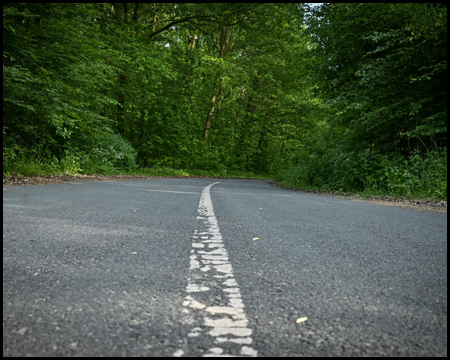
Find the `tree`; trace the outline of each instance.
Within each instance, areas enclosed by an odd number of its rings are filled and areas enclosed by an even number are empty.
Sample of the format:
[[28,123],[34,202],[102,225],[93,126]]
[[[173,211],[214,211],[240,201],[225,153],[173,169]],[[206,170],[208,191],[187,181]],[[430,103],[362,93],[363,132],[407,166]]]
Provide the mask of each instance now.
[[[111,82],[108,78],[114,71],[102,61],[107,55],[107,49],[98,31],[98,25],[91,20],[99,16],[93,5],[67,4],[5,4],[3,8],[3,122],[4,146],[17,151],[40,147],[44,149],[47,156],[55,155],[61,157],[65,150],[71,151],[79,147],[88,147],[97,134],[110,130],[109,119],[101,115],[103,107],[115,102],[110,96]],[[10,156],[15,155],[9,150]]]
[[127,148],[119,138],[129,141],[136,151],[139,163],[144,166],[158,165],[205,170],[237,170],[261,172],[274,171],[282,166],[281,158],[288,159],[290,148],[301,129],[312,100],[303,59],[309,58],[308,40],[301,19],[301,8],[294,4],[135,4],[15,4],[4,7],[4,114],[7,118],[4,127],[4,139],[10,155],[14,148],[30,149],[37,144],[46,150],[46,157],[56,156],[60,159],[69,153],[80,159],[93,159],[101,153],[119,154],[118,147]]
[[347,149],[363,149],[375,144],[376,148],[386,151],[398,150],[408,155],[414,147],[424,151],[446,145],[446,68],[447,12],[446,7],[439,4],[362,4],[327,4],[314,11],[309,19],[309,29],[317,44],[316,51],[321,60],[317,78],[321,96],[335,111],[334,122],[346,129],[338,136],[347,138]]

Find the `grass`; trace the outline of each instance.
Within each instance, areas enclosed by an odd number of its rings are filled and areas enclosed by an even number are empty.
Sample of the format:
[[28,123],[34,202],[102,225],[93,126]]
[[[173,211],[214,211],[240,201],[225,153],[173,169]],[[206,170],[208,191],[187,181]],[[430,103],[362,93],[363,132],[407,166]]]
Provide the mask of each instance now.
[[3,165],[3,176],[39,176],[62,175],[133,175],[150,176],[173,177],[192,177],[235,178],[264,179],[272,179],[272,176],[265,174],[256,174],[252,172],[219,170],[220,171],[208,171],[196,169],[182,170],[184,169],[176,169],[166,166],[140,167],[132,169],[119,169],[109,165],[91,161],[87,163],[83,163],[80,159],[68,157],[58,161],[56,158],[52,159],[44,159],[38,156],[32,154],[27,156],[23,155],[10,162]]
[[[447,201],[447,182],[439,182],[438,186],[432,186],[435,184],[429,184],[423,183],[423,187],[409,187],[406,183],[401,190],[395,189],[388,189],[373,184],[362,189],[345,189],[328,184],[321,186],[309,185],[306,183],[298,181],[294,181],[281,178],[277,178],[276,181],[277,186],[296,189],[311,192],[330,193],[343,196],[350,196],[359,195],[361,198],[368,199],[380,197],[386,197],[398,199],[403,198],[413,200]],[[436,191],[438,188],[442,188],[442,191]]]
[[[395,198],[447,200],[447,160],[446,156],[439,158],[430,158],[423,161],[418,158],[412,163],[400,163],[387,162],[382,169],[395,169],[395,172],[383,170],[379,179],[372,175],[374,170],[360,175],[359,182],[362,186],[352,186],[351,180],[357,177],[346,168],[340,169],[327,163],[322,166],[296,167],[276,177],[277,182],[279,186],[309,191],[331,192],[340,195],[358,195],[364,198],[380,196],[387,196]],[[87,160],[68,154],[60,160],[55,158],[47,159],[35,152],[19,156],[11,160],[3,162],[3,176],[12,176],[89,175],[131,175],[173,177],[202,177],[225,178],[268,179],[276,178],[267,174],[256,174],[252,172],[221,170],[208,171],[197,169],[176,169],[168,166],[138,167],[131,169],[119,169],[109,164],[102,163],[91,159]],[[330,171],[339,182],[328,180]],[[355,169],[361,169],[358,163]],[[311,171],[314,176],[308,176]],[[386,177],[387,173],[392,177]],[[319,175],[321,181],[317,181]]]
[[219,171],[208,171],[196,169],[186,170],[179,169],[175,169],[168,167],[159,167],[155,166],[150,168],[139,168],[126,172],[126,174],[136,175],[153,176],[164,176],[189,177],[191,176],[196,177],[200,176],[201,177],[226,178],[239,178],[262,179],[272,179],[271,175],[263,174],[256,174],[252,172],[234,171],[221,170]]

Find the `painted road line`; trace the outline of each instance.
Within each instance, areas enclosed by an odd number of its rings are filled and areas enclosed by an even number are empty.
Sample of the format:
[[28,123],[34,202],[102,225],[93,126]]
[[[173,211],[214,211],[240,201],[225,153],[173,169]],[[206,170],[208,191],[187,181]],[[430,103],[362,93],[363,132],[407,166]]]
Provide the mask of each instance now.
[[[233,275],[233,269],[228,255],[223,243],[217,220],[215,216],[210,194],[210,188],[217,183],[213,183],[203,189],[198,208],[198,227],[194,232],[190,257],[190,266],[185,300],[183,304],[185,312],[192,315],[192,329],[188,336],[192,339],[202,336],[202,343],[208,341],[210,345],[207,351],[200,355],[217,357],[234,355],[239,356],[257,356],[257,351],[250,346],[253,342],[251,329],[244,310],[244,306],[239,287]],[[172,355],[181,357],[185,351],[178,350]]]

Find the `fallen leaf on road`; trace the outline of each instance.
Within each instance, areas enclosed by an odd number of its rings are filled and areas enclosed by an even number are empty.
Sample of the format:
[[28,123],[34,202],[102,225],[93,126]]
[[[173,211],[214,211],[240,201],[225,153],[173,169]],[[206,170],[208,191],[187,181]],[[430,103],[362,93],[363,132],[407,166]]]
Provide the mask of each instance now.
[[19,330],[18,329],[18,333],[22,335],[27,331],[27,327],[24,327]]
[[255,238],[252,239],[254,240],[259,240],[260,238],[259,237],[255,237]]
[[301,323],[307,321],[308,318],[306,317],[301,317],[297,319],[296,322],[297,323]]
[[34,275],[34,276],[38,275],[38,273],[37,271]]
[[130,254],[134,255],[137,255],[137,252],[133,252]]

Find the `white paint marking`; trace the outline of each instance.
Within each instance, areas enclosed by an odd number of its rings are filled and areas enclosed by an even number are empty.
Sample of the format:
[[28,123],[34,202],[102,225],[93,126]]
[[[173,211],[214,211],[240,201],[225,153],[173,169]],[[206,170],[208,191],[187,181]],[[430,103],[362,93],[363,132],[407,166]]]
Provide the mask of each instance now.
[[171,193],[184,194],[197,194],[199,193],[191,192],[185,192],[177,191],[161,190],[152,190],[148,189],[144,191],[157,192]]
[[188,284],[186,291],[189,293],[192,292],[201,292],[210,290],[210,288],[205,286],[201,286],[194,284],[190,283],[192,284]]
[[205,305],[195,300],[190,296],[186,296],[186,299],[188,299],[184,302],[183,303],[184,306],[190,306],[191,308],[202,309],[206,307]]
[[222,314],[237,315],[244,312],[243,311],[243,310],[232,308],[234,307],[222,306],[211,306],[206,308],[206,311],[216,314]]
[[248,345],[252,343],[253,341],[253,339],[249,337],[241,338],[235,338],[221,337],[217,337],[216,340],[218,343],[225,342],[231,342],[241,344],[246,344]]
[[179,349],[177,350],[173,353],[174,358],[175,357],[182,357],[180,356],[184,355],[184,351],[180,349]]
[[214,348],[210,348],[209,350],[212,354],[217,355],[221,354],[223,353],[223,349],[218,347],[212,347]]
[[192,246],[195,248],[203,248],[205,245],[206,244],[198,243],[192,243]]
[[[186,292],[188,293],[182,305],[201,316],[195,316],[194,319],[202,318],[202,324],[195,324],[195,320],[192,321],[194,327],[189,334],[189,338],[205,335],[212,337],[211,347],[201,356],[216,356],[223,357],[230,356],[228,348],[238,346],[239,352],[242,356],[257,356],[257,351],[248,345],[252,344],[252,329],[248,327],[249,323],[244,311],[244,306],[239,287],[233,275],[233,269],[227,252],[224,246],[219,226],[215,216],[210,193],[210,189],[215,183],[204,188],[201,195],[198,210],[199,229],[194,231],[191,253],[189,274]],[[222,301],[225,305],[217,306],[215,301],[219,293]],[[195,294],[202,292],[202,297],[197,299]],[[175,354],[180,356],[184,353],[179,349]],[[202,327],[210,328],[202,331]],[[206,341],[207,338],[201,340]]]
[[252,348],[247,346],[243,346],[241,349],[241,354],[244,356],[251,356],[256,357],[257,355],[257,351]]

